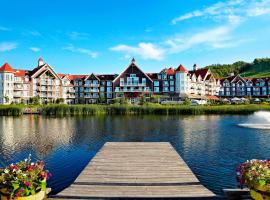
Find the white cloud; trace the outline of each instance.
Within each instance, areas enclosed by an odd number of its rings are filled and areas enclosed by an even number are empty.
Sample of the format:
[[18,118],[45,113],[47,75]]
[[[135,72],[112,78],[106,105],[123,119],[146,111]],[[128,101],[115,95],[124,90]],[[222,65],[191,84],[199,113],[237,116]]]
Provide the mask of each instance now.
[[10,31],[12,29],[2,26],[0,26],[0,31]]
[[158,60],[162,60],[164,56],[165,51],[163,48],[159,47],[158,46],[151,43],[147,43],[141,42],[136,46],[132,46],[121,44],[114,47],[110,48],[111,51],[122,52],[124,52],[127,58],[127,55],[138,55],[142,57],[142,59],[148,60],[146,59]]
[[43,36],[42,35],[39,31],[33,30],[29,31],[28,30],[26,34],[37,37]]
[[17,48],[17,43],[11,42],[4,42],[0,43],[0,52],[3,52],[10,51]]
[[84,40],[89,38],[89,34],[87,33],[83,33],[74,31],[72,32],[67,33],[68,37],[73,40]]
[[181,21],[186,20],[197,17],[204,17],[207,19],[220,20],[224,20],[228,21],[232,20],[231,17],[234,16],[234,19],[238,19],[237,23],[239,23],[239,19],[243,20],[249,17],[262,16],[260,15],[270,14],[270,0],[247,0],[249,1],[241,0],[226,0],[228,1],[219,2],[212,5],[201,10],[197,10],[184,14],[173,19],[171,20],[172,24],[176,24]]
[[28,49],[34,52],[39,52],[40,50],[40,48],[35,47],[31,47]]
[[65,50],[69,50],[68,51],[80,53],[85,54],[91,57],[91,58],[95,58],[97,57],[99,53],[85,48],[75,47],[73,45],[69,45],[62,48]]

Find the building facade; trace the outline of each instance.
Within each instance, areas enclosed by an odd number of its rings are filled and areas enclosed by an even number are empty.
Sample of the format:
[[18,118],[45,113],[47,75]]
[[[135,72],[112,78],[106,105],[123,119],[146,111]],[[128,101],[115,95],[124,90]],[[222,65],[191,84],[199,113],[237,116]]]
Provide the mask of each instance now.
[[219,96],[223,98],[243,97],[264,98],[269,98],[270,94],[270,78],[246,78],[242,77],[239,75],[231,75],[231,76],[224,78],[220,79],[220,87]]
[[41,103],[47,103],[60,101],[69,104],[76,104],[109,103],[112,99],[123,98],[127,99],[132,103],[137,103],[143,95],[148,101],[152,95],[159,95],[168,100],[178,100],[187,98],[206,99],[209,97],[218,95],[220,87],[220,80],[214,78],[214,77],[209,69],[198,69],[195,64],[192,71],[188,71],[182,64],[175,68],[166,68],[157,73],[146,73],[142,71],[136,63],[135,58],[121,74],[98,74],[82,75],[60,74],[56,73],[52,67],[48,64],[43,62],[43,58],[40,58],[36,67],[32,70],[13,69],[7,62],[0,69],[0,104],[19,103],[30,103],[34,97],[38,97]]

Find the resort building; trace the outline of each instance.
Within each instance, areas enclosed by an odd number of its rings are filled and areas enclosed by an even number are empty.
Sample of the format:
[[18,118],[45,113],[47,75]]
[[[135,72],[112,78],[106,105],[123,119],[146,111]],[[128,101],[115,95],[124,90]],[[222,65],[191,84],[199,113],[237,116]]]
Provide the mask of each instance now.
[[225,98],[242,97],[265,98],[270,96],[270,78],[245,78],[240,76],[242,75],[234,75],[232,74],[231,76],[224,78],[220,79],[220,83],[221,85],[220,89],[219,94],[220,97]]
[[210,99],[217,96],[220,88],[220,80],[214,78],[214,77],[209,69],[198,69],[195,64],[192,71],[188,71],[182,64],[175,68],[166,68],[157,73],[144,73],[138,66],[134,58],[125,70],[120,74],[98,74],[82,75],[60,74],[56,73],[52,67],[40,58],[36,67],[32,70],[13,69],[7,62],[0,69],[0,104],[19,103],[31,103],[34,97],[38,98],[40,103],[61,102],[69,104],[78,104],[109,103],[112,99],[123,98],[127,99],[132,103],[138,103],[140,98],[144,96],[148,102],[152,96],[157,95],[161,96],[163,100],[182,100],[186,98],[197,99]]

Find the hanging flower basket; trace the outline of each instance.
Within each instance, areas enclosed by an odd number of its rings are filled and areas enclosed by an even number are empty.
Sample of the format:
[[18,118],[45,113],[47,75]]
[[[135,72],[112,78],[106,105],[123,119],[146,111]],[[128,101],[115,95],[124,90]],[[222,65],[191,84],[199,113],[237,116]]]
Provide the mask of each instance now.
[[266,160],[259,160],[253,159],[255,160],[250,160],[243,163],[237,167],[237,180],[239,183],[241,188],[246,187],[250,188],[250,194],[253,199],[258,200],[270,200],[270,161]]
[[0,199],[3,200],[13,199],[20,200],[41,200],[45,198],[46,192],[46,184],[50,174],[47,170],[44,169],[45,164],[41,161],[31,162],[30,155],[28,158],[15,164],[10,165],[5,168],[0,168]]

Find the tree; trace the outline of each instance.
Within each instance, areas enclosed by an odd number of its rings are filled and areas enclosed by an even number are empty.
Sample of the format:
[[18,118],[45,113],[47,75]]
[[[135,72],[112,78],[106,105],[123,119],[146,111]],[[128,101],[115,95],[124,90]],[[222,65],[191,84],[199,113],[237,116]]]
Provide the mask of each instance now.
[[37,96],[30,98],[30,103],[34,105],[40,105],[40,98]]
[[57,98],[55,102],[57,103],[55,104],[59,104],[64,103],[64,98]]
[[119,103],[125,105],[123,104],[128,104],[128,102],[126,98],[125,97],[121,97],[123,98],[120,98]]
[[139,104],[142,105],[146,104],[146,100],[145,96],[141,96],[140,101],[139,99]]
[[100,95],[99,98],[99,103],[105,103],[105,99],[104,95]]
[[9,103],[9,97],[8,96],[4,96],[4,103]]

